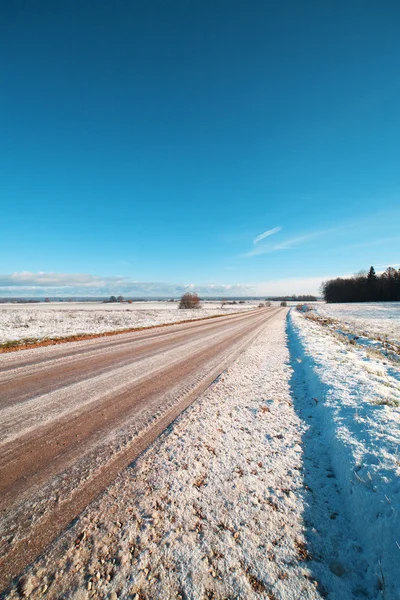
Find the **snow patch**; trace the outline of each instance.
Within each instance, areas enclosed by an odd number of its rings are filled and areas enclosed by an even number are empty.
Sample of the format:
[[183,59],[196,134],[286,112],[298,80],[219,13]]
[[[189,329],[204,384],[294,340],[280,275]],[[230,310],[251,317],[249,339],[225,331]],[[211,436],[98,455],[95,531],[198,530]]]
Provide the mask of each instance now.
[[[310,422],[311,427],[305,438],[306,481],[312,481],[316,519],[313,525],[320,528],[320,532],[310,534],[310,540],[317,552],[326,557],[324,564],[315,564],[315,573],[328,588],[331,584],[331,574],[327,573],[326,564],[332,563],[331,573],[343,569],[352,585],[353,597],[381,598],[387,600],[398,600],[400,587],[400,461],[400,409],[399,369],[382,358],[370,356],[365,348],[353,346],[338,338],[328,329],[292,310],[288,318],[288,327],[295,373],[293,387],[301,415]],[[327,549],[324,538],[328,534],[333,542]]]
[[348,329],[357,335],[364,335],[371,338],[380,339],[386,338],[390,341],[396,342],[400,345],[400,302],[393,302],[387,303],[381,302],[379,303],[340,303],[336,304],[316,303],[313,306],[317,313],[322,316],[334,318],[344,323]]
[[[65,337],[82,334],[94,334],[133,328],[142,328],[156,325],[174,323],[179,321],[196,319],[218,315],[223,315],[255,308],[253,304],[237,305],[221,308],[220,303],[206,304],[203,308],[195,310],[177,310],[177,303],[170,308],[171,304],[167,303],[160,307],[147,309],[142,306],[136,308],[134,304],[93,304],[89,307],[75,306],[68,303],[56,303],[48,308],[42,304],[40,308],[33,306],[22,306],[6,305],[0,306],[0,343],[28,339],[40,339],[56,337]],[[154,307],[157,303],[148,303]]]

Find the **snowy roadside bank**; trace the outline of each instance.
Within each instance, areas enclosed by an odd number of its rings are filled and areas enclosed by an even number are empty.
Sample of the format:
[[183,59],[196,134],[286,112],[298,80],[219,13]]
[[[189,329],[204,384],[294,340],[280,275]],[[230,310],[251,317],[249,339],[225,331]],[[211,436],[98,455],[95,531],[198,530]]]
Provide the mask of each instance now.
[[47,338],[56,338],[84,334],[96,334],[133,328],[141,328],[220,315],[225,315],[256,308],[254,305],[247,304],[242,307],[238,305],[222,308],[214,306],[210,308],[206,307],[196,310],[179,310],[175,308],[143,309],[137,310],[132,306],[121,309],[121,305],[117,304],[115,308],[111,305],[100,306],[92,310],[61,307],[54,305],[50,309],[30,307],[15,308],[11,306],[0,306],[0,343],[25,340],[41,340]]
[[308,539],[318,559],[318,552],[325,556],[325,564],[314,560],[313,573],[329,589],[333,573],[327,572],[326,565],[330,559],[336,579],[350,582],[353,596],[394,600],[400,598],[400,460],[399,456],[400,434],[400,369],[392,362],[369,352],[367,348],[353,345],[345,338],[340,338],[327,328],[292,309],[288,319],[288,329],[294,369],[292,385],[300,415],[311,424],[304,438],[305,481],[311,491],[312,523]]
[[392,302],[388,303],[380,302],[375,303],[341,303],[335,304],[317,303],[312,305],[316,313],[322,317],[331,318],[340,321],[347,330],[356,335],[379,340],[388,340],[400,346],[400,302]]
[[46,598],[77,598],[193,599],[255,598],[295,600],[321,598],[317,583],[309,570],[303,519],[304,499],[301,440],[305,427],[295,412],[290,395],[289,381],[292,373],[286,341],[284,314],[280,314],[229,368],[131,467],[124,471],[96,502],[92,503],[68,532],[64,534],[9,592],[7,598],[17,598],[21,594],[35,598],[43,593]]

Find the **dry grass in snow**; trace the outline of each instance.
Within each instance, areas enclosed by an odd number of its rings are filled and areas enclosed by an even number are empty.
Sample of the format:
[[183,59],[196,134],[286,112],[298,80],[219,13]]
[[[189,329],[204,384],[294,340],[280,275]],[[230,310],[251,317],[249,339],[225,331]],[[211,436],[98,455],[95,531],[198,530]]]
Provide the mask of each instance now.
[[60,303],[36,305],[25,305],[16,307],[15,305],[0,305],[0,343],[14,341],[63,337],[84,334],[95,334],[132,328],[138,328],[195,319],[247,310],[256,307],[250,304],[221,307],[219,303],[205,304],[203,308],[196,310],[178,310],[177,305],[160,302],[157,309],[157,303],[148,303],[153,308],[136,308],[135,304],[112,304],[90,303],[86,306],[72,303]]
[[400,343],[400,302],[391,302],[389,303],[378,302],[374,303],[346,303],[330,304],[320,303],[314,304],[314,308],[321,316],[336,319],[341,322],[350,330],[359,335],[363,335],[377,339],[382,339],[386,338],[392,341]]

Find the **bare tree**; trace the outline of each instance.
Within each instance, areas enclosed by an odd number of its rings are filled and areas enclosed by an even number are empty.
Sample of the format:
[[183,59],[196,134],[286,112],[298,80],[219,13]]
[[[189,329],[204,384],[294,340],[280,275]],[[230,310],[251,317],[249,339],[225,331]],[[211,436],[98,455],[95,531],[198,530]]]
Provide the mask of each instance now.
[[179,305],[179,309],[196,309],[201,308],[200,301],[199,297],[198,297],[197,293],[188,293],[190,292],[186,293],[181,297]]

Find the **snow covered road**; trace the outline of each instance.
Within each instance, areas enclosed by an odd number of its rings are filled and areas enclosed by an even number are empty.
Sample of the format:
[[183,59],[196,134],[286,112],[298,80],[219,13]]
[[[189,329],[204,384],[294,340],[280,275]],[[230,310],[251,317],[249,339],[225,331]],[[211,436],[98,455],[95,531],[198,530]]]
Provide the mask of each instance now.
[[[400,459],[400,374],[399,363],[368,346],[357,346],[350,337],[336,332],[337,327],[292,310],[288,318],[273,318],[228,368],[138,459],[131,463],[99,497],[89,504],[76,521],[8,589],[5,598],[32,597],[84,599],[92,598],[142,600],[234,600],[322,600],[400,600]],[[66,346],[55,349],[65,354]]]
[[[153,445],[148,451],[120,475],[101,497],[89,506],[76,523],[26,574],[19,588],[38,596],[44,588],[48,598],[79,598],[192,599],[255,598],[295,600],[321,598],[317,584],[308,566],[303,510],[302,438],[305,428],[294,408],[289,387],[291,375],[284,317],[270,321],[268,326],[222,375]],[[9,599],[18,597],[18,587],[9,590]]]
[[254,337],[267,326],[270,319],[282,317],[285,312],[278,308],[270,308],[204,321],[106,338],[3,355],[0,364],[0,508],[3,514],[0,524],[0,579],[2,583],[17,573],[112,480],[120,469],[126,467],[185,408],[194,400]]

